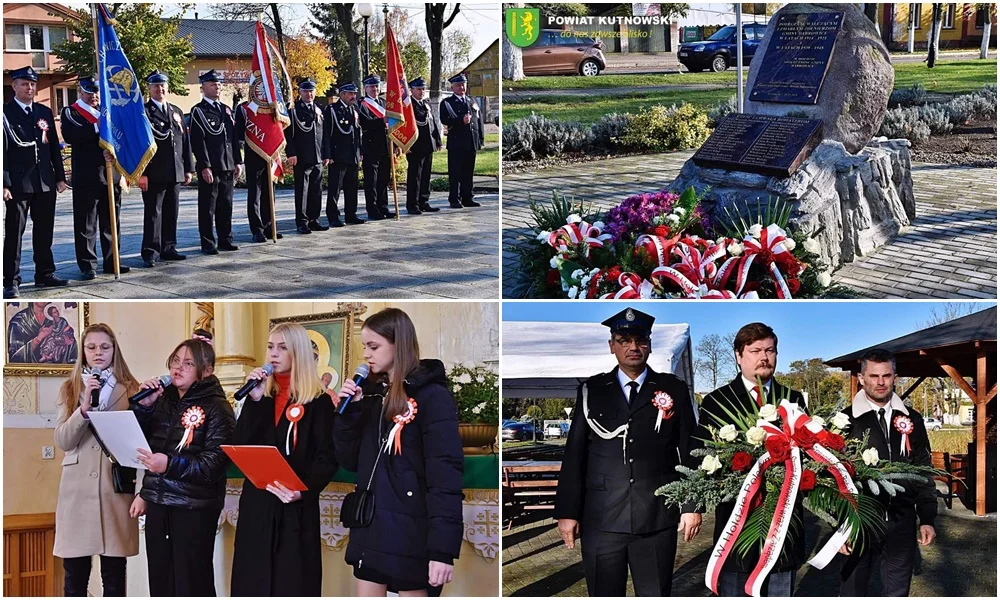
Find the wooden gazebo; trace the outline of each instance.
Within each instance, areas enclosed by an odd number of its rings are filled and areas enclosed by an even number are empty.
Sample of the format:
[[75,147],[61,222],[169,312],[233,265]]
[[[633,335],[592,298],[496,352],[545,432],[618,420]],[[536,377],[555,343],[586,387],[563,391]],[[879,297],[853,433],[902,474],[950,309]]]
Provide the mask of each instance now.
[[858,392],[857,375],[860,369],[860,358],[868,349],[881,348],[893,353],[897,364],[897,374],[902,377],[918,378],[916,382],[900,396],[906,399],[925,378],[947,375],[975,404],[975,485],[976,515],[985,515],[987,511],[987,432],[994,424],[989,421],[996,419],[995,400],[997,392],[997,308],[993,307],[988,309],[943,323],[826,361],[829,366],[851,372],[851,398]]

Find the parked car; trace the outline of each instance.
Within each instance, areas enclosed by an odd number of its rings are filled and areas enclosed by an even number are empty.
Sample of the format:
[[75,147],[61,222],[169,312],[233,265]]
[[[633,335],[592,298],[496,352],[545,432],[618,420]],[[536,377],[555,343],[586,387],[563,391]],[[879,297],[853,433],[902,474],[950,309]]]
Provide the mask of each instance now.
[[545,427],[545,437],[549,439],[566,437],[568,435],[569,427],[569,423],[551,423]]
[[936,431],[942,429],[943,425],[941,421],[934,417],[924,417],[924,421],[925,429],[929,431]]
[[[700,72],[707,68],[714,72],[726,71],[731,66],[735,66],[737,58],[736,43],[736,25],[727,25],[704,41],[683,43],[678,50],[677,58],[690,72]],[[764,35],[766,24],[752,23],[743,25],[743,54],[744,66],[749,65]]]
[[535,75],[579,74],[585,76],[598,76],[606,67],[606,60],[603,51],[603,42],[592,38],[572,35],[561,30],[543,30],[534,44],[522,50],[523,71],[526,76]]
[[533,424],[529,422],[513,422],[503,427],[501,433],[501,441],[528,441],[536,439],[536,432]]

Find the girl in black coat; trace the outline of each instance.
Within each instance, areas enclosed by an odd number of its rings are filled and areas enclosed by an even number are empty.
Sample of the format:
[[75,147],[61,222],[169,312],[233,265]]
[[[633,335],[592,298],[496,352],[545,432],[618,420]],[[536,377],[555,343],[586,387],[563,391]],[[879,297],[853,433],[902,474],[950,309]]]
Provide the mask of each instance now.
[[348,469],[357,472],[359,489],[365,489],[370,478],[374,499],[374,518],[369,526],[351,528],[345,560],[354,567],[358,596],[384,596],[388,590],[398,592],[400,596],[426,596],[428,587],[438,587],[452,580],[453,562],[459,555],[464,527],[462,520],[462,474],[464,465],[455,401],[449,390],[443,365],[439,360],[420,360],[415,330],[410,318],[400,309],[386,309],[367,319],[361,332],[365,358],[374,376],[373,386],[364,393],[351,381],[345,381],[339,393],[340,399],[350,398],[350,404],[335,422],[334,432],[338,461]]
[[239,519],[236,533],[231,587],[233,596],[321,596],[322,577],[319,496],[337,470],[332,436],[334,407],[320,383],[307,331],[299,324],[280,324],[271,331],[268,341],[268,360],[274,370],[269,378],[261,367],[252,371],[246,380],[264,380],[267,384],[254,387],[244,404],[237,422],[235,445],[270,445],[276,447],[309,490],[303,492],[289,490],[276,481],[264,491],[245,480],[239,507]]
[[146,380],[140,388],[157,390],[151,395],[131,406],[147,438],[151,451],[138,450],[140,460],[146,468],[140,495],[146,502],[145,532],[150,596],[215,596],[213,557],[218,519],[224,504],[226,471],[230,461],[220,446],[231,443],[235,422],[233,410],[217,377],[213,376],[215,356],[212,346],[203,339],[189,339],[178,345],[167,360],[173,382],[164,388],[158,379]]

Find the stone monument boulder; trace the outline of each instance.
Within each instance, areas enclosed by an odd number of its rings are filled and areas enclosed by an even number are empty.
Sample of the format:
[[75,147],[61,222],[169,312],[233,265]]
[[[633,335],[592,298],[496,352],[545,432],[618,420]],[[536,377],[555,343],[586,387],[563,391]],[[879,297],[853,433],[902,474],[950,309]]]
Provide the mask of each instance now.
[[[848,152],[856,155],[870,142],[881,126],[894,82],[894,73],[889,54],[874,25],[855,4],[804,4],[792,3],[781,8],[772,18],[750,68],[746,89],[745,112],[749,114],[760,114],[778,116],[803,116],[824,121],[823,138],[842,143]],[[845,16],[829,61],[826,76],[815,104],[797,104],[754,101],[752,93],[760,72],[774,67],[763,60],[781,16],[815,13],[828,13],[832,11],[841,12]]]

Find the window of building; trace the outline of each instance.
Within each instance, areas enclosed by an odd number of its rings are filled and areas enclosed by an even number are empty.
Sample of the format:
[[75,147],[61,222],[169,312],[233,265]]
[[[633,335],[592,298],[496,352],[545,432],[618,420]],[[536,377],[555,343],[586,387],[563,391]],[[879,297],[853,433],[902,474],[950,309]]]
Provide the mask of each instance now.
[[49,27],[49,48],[54,49],[66,42],[68,35],[67,27]]
[[922,8],[920,3],[914,3],[910,5],[910,17],[912,22],[912,26],[917,30],[921,29],[921,24]]
[[989,8],[985,7],[981,7],[976,9],[976,18],[975,29],[983,29],[985,25],[986,20],[990,18],[989,12]]
[[71,105],[77,101],[78,97],[78,86],[75,85],[67,87],[56,87],[54,90],[56,109],[55,111],[57,116],[61,113],[64,108]]
[[955,29],[955,20],[956,4],[947,4],[944,8],[942,16],[943,22],[943,29]]
[[6,24],[4,31],[5,36],[4,39],[5,49],[10,50],[26,50],[26,43],[24,33],[24,26],[20,24]]
[[20,24],[6,24],[4,30],[4,41],[6,51],[13,51],[30,52],[32,56],[32,67],[43,69],[47,68],[47,54],[56,46],[66,41],[68,34],[67,27],[51,27],[42,25]]

